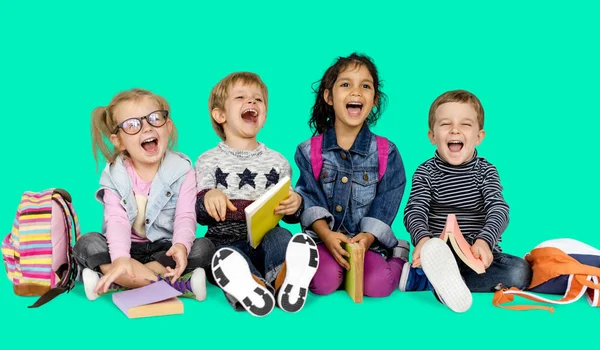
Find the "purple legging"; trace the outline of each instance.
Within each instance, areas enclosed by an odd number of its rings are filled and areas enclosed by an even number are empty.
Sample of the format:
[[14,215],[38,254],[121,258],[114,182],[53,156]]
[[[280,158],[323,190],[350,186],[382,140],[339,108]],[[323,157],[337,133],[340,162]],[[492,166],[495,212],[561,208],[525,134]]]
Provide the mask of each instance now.
[[[370,250],[365,253],[364,272],[364,295],[371,297],[386,297],[390,295],[394,289],[398,287],[400,277],[404,261],[398,258],[391,258],[387,261],[379,254]],[[319,259],[319,265],[316,273],[309,287],[310,291],[316,294],[325,295],[332,293],[337,290],[342,285],[344,276],[343,269],[337,262],[323,243],[318,245]]]

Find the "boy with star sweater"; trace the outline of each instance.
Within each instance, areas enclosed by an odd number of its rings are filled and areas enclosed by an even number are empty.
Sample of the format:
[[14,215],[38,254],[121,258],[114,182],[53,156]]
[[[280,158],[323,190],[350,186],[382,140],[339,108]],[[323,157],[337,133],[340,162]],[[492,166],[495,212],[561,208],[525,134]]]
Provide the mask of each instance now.
[[[275,303],[286,312],[298,312],[304,305],[309,283],[317,269],[318,257],[315,243],[311,238],[303,234],[292,236],[288,230],[278,226],[268,232],[259,246],[255,249],[248,244],[244,209],[287,175],[291,178],[291,168],[288,161],[278,152],[268,149],[264,144],[257,142],[257,134],[266,121],[268,95],[266,86],[257,74],[246,72],[237,72],[225,77],[212,89],[209,100],[209,110],[213,128],[222,141],[214,148],[201,155],[196,162],[197,195],[196,210],[198,224],[209,226],[205,236],[215,244],[218,250],[212,260],[212,269],[216,284],[223,289],[228,300],[236,310],[242,307],[255,316],[264,316],[271,312]],[[288,223],[298,223],[303,207],[302,198],[290,188],[290,196],[276,208],[275,213],[284,215],[284,221]]]

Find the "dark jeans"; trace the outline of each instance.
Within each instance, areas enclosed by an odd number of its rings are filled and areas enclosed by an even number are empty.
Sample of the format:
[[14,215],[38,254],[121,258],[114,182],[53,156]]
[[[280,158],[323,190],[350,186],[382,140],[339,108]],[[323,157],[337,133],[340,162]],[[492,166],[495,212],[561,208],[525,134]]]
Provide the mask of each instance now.
[[[234,250],[240,254],[247,262],[251,273],[263,281],[268,289],[273,293],[275,292],[273,285],[275,280],[285,261],[287,246],[292,237],[291,233],[286,229],[278,226],[274,228],[266,234],[262,241],[256,249],[252,248],[246,240],[241,240],[217,246],[217,250],[226,247]],[[240,311],[244,310],[240,303],[236,300],[230,294],[224,293],[228,302],[235,310]],[[214,275],[210,272],[208,280],[211,284],[215,284]]]
[[[80,266],[100,272],[99,265],[108,264],[112,262],[109,254],[109,250],[105,236],[95,232],[91,232],[81,236],[75,245],[74,250],[74,255],[75,259]],[[174,268],[176,264],[172,257],[166,256],[166,252],[171,248],[173,242],[166,240],[152,242],[131,242],[130,257],[144,264],[155,261],[166,267]],[[188,263],[184,273],[185,274],[190,272],[197,268],[209,268],[211,259],[216,250],[213,243],[205,238],[196,238],[188,255]]]
[[475,272],[471,269],[460,259],[456,257],[460,272],[467,286],[471,292],[491,292],[500,283],[507,287],[515,287],[519,289],[524,290],[529,287],[532,277],[532,271],[530,266],[524,259],[504,253],[494,252],[493,254],[494,258],[492,264],[487,268],[485,273],[480,275]]
[[274,228],[266,234],[262,241],[256,249],[252,248],[246,240],[241,240],[234,242],[217,246],[217,250],[224,247],[231,248],[241,254],[248,263],[251,273],[271,284],[273,283],[285,260],[287,246],[292,237],[291,233],[286,229],[278,226]]

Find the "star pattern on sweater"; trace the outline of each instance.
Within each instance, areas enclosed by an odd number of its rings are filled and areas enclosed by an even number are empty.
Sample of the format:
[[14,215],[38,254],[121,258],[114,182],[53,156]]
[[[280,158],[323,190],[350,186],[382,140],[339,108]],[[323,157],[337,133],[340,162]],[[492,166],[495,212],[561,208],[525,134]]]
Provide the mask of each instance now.
[[269,187],[270,185],[274,185],[278,183],[280,176],[273,167],[268,174],[264,174],[267,180],[267,181],[265,189]]
[[224,173],[218,166],[215,172],[215,174],[217,188],[220,183],[223,187],[228,188],[228,184],[226,180],[226,179],[229,174],[230,173]]
[[246,168],[243,173],[237,173],[237,174],[240,178],[239,189],[241,189],[246,184],[254,188],[256,188],[255,182],[254,180],[258,173],[253,173],[249,170]]

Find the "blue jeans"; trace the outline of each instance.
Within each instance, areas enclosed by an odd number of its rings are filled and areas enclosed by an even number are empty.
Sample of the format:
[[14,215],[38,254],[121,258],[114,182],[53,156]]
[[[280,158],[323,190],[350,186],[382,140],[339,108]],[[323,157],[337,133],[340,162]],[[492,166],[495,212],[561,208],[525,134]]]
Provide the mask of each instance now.
[[456,259],[459,267],[460,272],[467,286],[471,292],[492,292],[498,284],[502,284],[508,288],[513,287],[523,290],[529,287],[532,277],[532,271],[530,265],[524,259],[504,253],[493,252],[493,261],[484,274],[478,274],[467,266],[463,261],[458,258]]
[[[455,255],[460,273],[467,286],[471,292],[493,292],[498,284],[502,284],[506,287],[515,287],[519,289],[524,290],[529,287],[532,277],[532,271],[530,266],[524,259],[504,253],[493,252],[493,261],[484,274],[478,274],[471,269]],[[414,269],[411,266],[406,286],[406,291],[414,291],[431,290],[431,285],[421,268]]]
[[[217,245],[217,250],[224,247],[232,249],[238,252],[247,261],[251,273],[263,281],[268,289],[274,294],[275,292],[273,285],[278,273],[282,268],[285,261],[287,246],[292,237],[291,233],[287,229],[277,226],[268,232],[263,239],[263,240],[256,249],[252,248],[246,240],[240,240],[225,244]],[[226,293],[224,293],[228,302],[235,310],[240,311],[244,310],[241,304],[230,295]],[[212,272],[208,281],[216,285]]]
[[277,226],[267,233],[260,244],[256,249],[252,248],[246,240],[241,240],[230,243],[217,246],[217,250],[224,247],[231,248],[241,254],[248,263],[251,273],[267,282],[268,284],[272,284],[275,280],[285,261],[286,252],[287,246],[292,237],[291,233],[287,229]]

